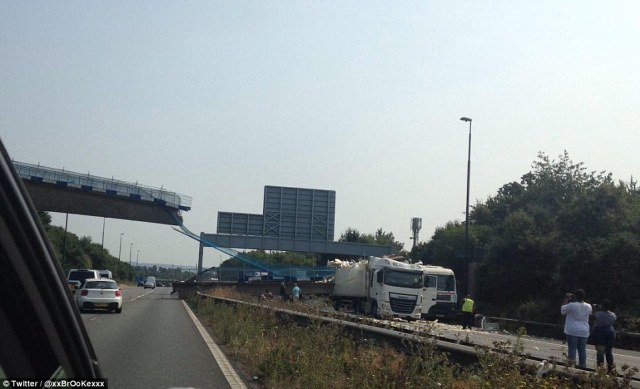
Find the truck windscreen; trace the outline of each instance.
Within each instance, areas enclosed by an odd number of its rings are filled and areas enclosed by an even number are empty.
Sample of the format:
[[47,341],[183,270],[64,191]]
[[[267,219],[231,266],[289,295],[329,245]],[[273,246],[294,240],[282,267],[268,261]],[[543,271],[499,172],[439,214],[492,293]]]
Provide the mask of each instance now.
[[455,277],[452,275],[438,275],[437,278],[437,290],[440,291],[455,291],[455,284],[456,286]]
[[393,270],[389,269],[385,269],[384,278],[384,282],[386,285],[400,287],[413,288],[417,289],[422,287],[422,272],[413,272]]

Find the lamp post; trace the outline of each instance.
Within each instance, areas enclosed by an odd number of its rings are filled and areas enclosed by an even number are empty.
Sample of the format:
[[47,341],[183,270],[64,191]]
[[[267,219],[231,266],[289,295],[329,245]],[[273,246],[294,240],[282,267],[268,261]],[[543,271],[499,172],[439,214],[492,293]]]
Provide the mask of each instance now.
[[102,238],[102,240],[101,244],[103,251],[104,249],[104,235],[105,231],[106,217],[104,217],[103,220]]
[[[465,251],[464,256],[465,260],[464,267],[466,273],[466,267],[469,267],[468,238],[469,212],[469,205],[470,183],[470,164],[471,142],[471,131],[472,119],[467,117],[463,117],[459,120],[469,123],[468,148],[467,175],[466,199],[465,220],[465,238],[464,249]],[[472,292],[469,290],[469,280],[467,280],[467,292]]]
[[66,213],[65,222],[65,231],[63,241],[63,263],[66,262],[66,246],[67,236],[68,218],[68,213]]
[[130,250],[129,265],[131,266],[132,251],[132,247],[134,244],[135,243],[131,243],[130,246]]
[[138,262],[140,250],[137,250],[136,262],[136,266],[138,266]]
[[120,242],[119,251],[119,255],[118,259],[120,263],[121,257],[122,240],[122,238],[124,234],[125,233],[120,233]]

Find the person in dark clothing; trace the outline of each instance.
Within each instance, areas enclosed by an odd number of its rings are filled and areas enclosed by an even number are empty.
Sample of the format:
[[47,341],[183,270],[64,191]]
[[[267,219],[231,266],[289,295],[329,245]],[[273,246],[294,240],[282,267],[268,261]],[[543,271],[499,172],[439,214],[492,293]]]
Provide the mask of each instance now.
[[604,300],[600,306],[600,309],[594,313],[595,321],[591,336],[596,349],[597,363],[598,366],[603,366],[605,358],[606,358],[608,372],[614,370],[614,364],[612,350],[616,335],[613,325],[618,317],[611,310],[611,302],[608,300]]
[[281,282],[280,291],[279,293],[282,299],[282,300],[286,301],[288,298],[286,289],[285,284],[284,282]]

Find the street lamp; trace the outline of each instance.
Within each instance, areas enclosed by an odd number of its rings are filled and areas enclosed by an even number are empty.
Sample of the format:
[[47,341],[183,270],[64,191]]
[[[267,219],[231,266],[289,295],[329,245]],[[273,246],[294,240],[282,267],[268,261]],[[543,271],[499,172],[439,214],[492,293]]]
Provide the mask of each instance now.
[[122,242],[122,238],[124,234],[125,233],[120,233],[120,240],[119,255],[118,259],[120,262],[121,258],[121,252]]
[[[469,205],[470,183],[470,164],[471,142],[471,131],[472,119],[467,117],[463,117],[459,120],[469,123],[468,148],[467,178],[466,199],[465,222],[465,253],[464,257],[465,261],[464,267],[468,267],[469,263],[468,244],[468,235],[469,213]],[[467,284],[467,290],[469,286]],[[468,279],[466,283],[468,284]],[[470,292],[469,290],[466,292]]]
[[130,246],[130,250],[129,265],[131,266],[132,251],[132,247],[134,243],[131,243]]
[[136,262],[136,266],[138,266],[138,261],[140,250],[137,250]]
[[101,244],[103,251],[104,249],[104,237],[105,231],[106,217],[104,217],[103,220],[102,238],[102,242]]

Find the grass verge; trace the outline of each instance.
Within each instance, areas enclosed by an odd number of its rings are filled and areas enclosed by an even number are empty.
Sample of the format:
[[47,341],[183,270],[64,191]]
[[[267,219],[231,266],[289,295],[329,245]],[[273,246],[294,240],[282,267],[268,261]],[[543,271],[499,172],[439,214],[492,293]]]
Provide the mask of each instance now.
[[626,368],[626,379],[619,380],[603,371],[573,376],[553,362],[538,370],[527,368],[522,355],[522,344],[496,343],[492,349],[479,349],[479,359],[477,363],[464,367],[451,362],[446,354],[438,350],[429,338],[417,343],[403,343],[401,349],[367,339],[357,338],[343,331],[342,327],[315,322],[305,327],[284,321],[271,310],[253,306],[216,304],[211,301],[194,298],[189,303],[209,332],[224,348],[229,358],[240,363],[254,379],[253,383],[265,388],[509,388],[630,388],[629,379],[636,372]]

